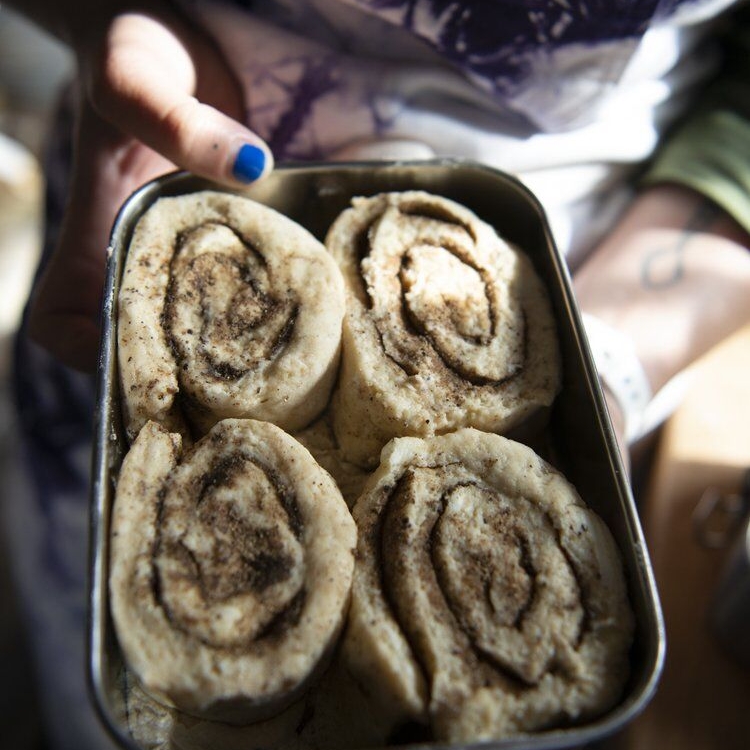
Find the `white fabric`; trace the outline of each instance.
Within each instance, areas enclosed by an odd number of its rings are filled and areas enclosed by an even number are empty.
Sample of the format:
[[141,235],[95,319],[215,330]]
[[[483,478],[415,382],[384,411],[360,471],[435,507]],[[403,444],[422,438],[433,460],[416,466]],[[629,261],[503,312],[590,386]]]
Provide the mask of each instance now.
[[621,409],[624,421],[625,440],[629,443],[635,442],[642,434],[642,421],[643,415],[652,397],[651,387],[643,367],[638,357],[632,340],[626,335],[600,319],[585,313],[582,316],[592,357],[602,381],[613,395]]
[[[681,109],[685,95],[713,69],[713,54],[695,54],[709,25],[692,23],[724,9],[729,0],[698,0],[681,4],[675,23],[655,21],[641,39],[604,40],[599,44],[554,44],[550,37],[567,33],[565,3],[551,4],[545,13],[558,13],[540,34],[540,53],[527,53],[525,79],[502,88],[502,95],[488,90],[494,83],[450,65],[431,47],[453,6],[469,7],[472,3],[392,3],[375,18],[374,4],[358,0],[319,0],[309,3],[291,1],[257,4],[252,12],[204,0],[190,0],[188,4],[212,31],[242,81],[248,103],[248,122],[285,159],[330,158],[372,138],[419,141],[426,153],[471,159],[517,175],[537,195],[547,212],[557,244],[573,267],[607,229],[629,197],[627,183],[635,168],[651,156],[662,133]],[[414,5],[410,31],[389,24],[405,23],[406,7]],[[429,16],[440,7],[443,17]]]

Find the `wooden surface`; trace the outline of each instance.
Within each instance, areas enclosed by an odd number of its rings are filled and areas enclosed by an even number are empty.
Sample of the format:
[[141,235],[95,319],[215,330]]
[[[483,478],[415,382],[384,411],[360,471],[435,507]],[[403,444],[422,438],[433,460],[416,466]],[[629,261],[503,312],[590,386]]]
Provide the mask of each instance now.
[[664,427],[656,452],[650,479],[641,502],[643,524],[662,602],[667,632],[667,659],[658,691],[644,712],[613,745],[642,750],[750,749],[750,669],[743,669],[723,652],[711,632],[708,622],[711,600],[727,555],[724,551],[707,549],[696,542],[692,522],[693,511],[705,488],[711,486],[728,493],[738,493],[744,473],[750,467],[750,324],[706,357],[697,368],[687,400]]

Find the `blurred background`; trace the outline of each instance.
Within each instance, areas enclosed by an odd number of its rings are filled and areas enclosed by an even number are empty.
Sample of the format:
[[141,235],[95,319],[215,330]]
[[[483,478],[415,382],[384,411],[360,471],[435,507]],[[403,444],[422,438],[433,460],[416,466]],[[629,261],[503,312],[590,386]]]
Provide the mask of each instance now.
[[[728,549],[708,549],[695,542],[694,511],[707,489],[733,498],[750,464],[750,389],[750,324],[699,364],[696,381],[686,402],[661,433],[638,487],[637,497],[665,611],[669,656],[659,692],[642,717],[620,736],[606,743],[607,748],[744,749],[750,740],[750,663],[741,665],[735,654],[718,644],[709,623],[716,606],[714,595],[727,561]],[[43,180],[41,164],[48,125],[61,89],[74,70],[70,52],[0,4],[0,505],[13,495],[13,459],[17,441],[14,437],[10,392],[10,367],[12,340],[39,255],[43,209]],[[24,621],[14,593],[12,570],[0,527],[0,699],[0,750],[43,750],[47,747],[40,722]],[[750,532],[745,524],[742,529],[750,549]]]
[[[14,443],[10,399],[10,367],[12,340],[38,258],[42,215],[43,181],[40,165],[48,122],[61,87],[71,74],[74,64],[68,50],[6,7],[0,4],[0,478],[0,504],[13,492],[11,458]],[[30,665],[23,621],[14,594],[11,570],[5,544],[0,543],[0,737],[0,750],[40,750],[46,746],[36,707],[33,673]]]

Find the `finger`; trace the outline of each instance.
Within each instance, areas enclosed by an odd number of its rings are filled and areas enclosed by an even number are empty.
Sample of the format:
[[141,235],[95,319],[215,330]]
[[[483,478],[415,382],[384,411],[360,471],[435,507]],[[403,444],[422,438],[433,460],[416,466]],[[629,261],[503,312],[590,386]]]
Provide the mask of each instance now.
[[[225,184],[246,184],[262,177],[273,169],[273,158],[268,147],[262,139],[235,119],[243,111],[240,103],[234,103],[230,116],[208,102],[212,99],[226,109],[226,90],[234,80],[215,49],[183,27],[169,28],[153,18],[131,14],[118,19],[110,31],[101,64],[93,66],[91,93],[93,104],[102,116],[182,168]],[[205,101],[199,100],[195,94],[204,95]]]
[[144,182],[173,169],[174,165],[131,139],[123,137],[117,130],[101,120],[88,105],[84,105],[78,126],[75,147],[77,156],[65,218],[57,245],[36,288],[30,309],[29,332],[32,338],[66,365],[87,372],[95,370],[100,336],[100,311],[108,238],[116,212],[129,194]]

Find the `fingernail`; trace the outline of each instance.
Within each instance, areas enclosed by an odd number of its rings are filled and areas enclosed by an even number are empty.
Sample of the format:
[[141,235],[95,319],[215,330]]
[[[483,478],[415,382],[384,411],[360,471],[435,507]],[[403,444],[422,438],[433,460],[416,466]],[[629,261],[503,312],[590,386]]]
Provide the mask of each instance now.
[[234,163],[232,171],[234,177],[239,181],[245,183],[249,183],[255,181],[263,172],[266,161],[266,156],[264,151],[260,148],[254,145],[248,144],[243,144],[239,150]]

